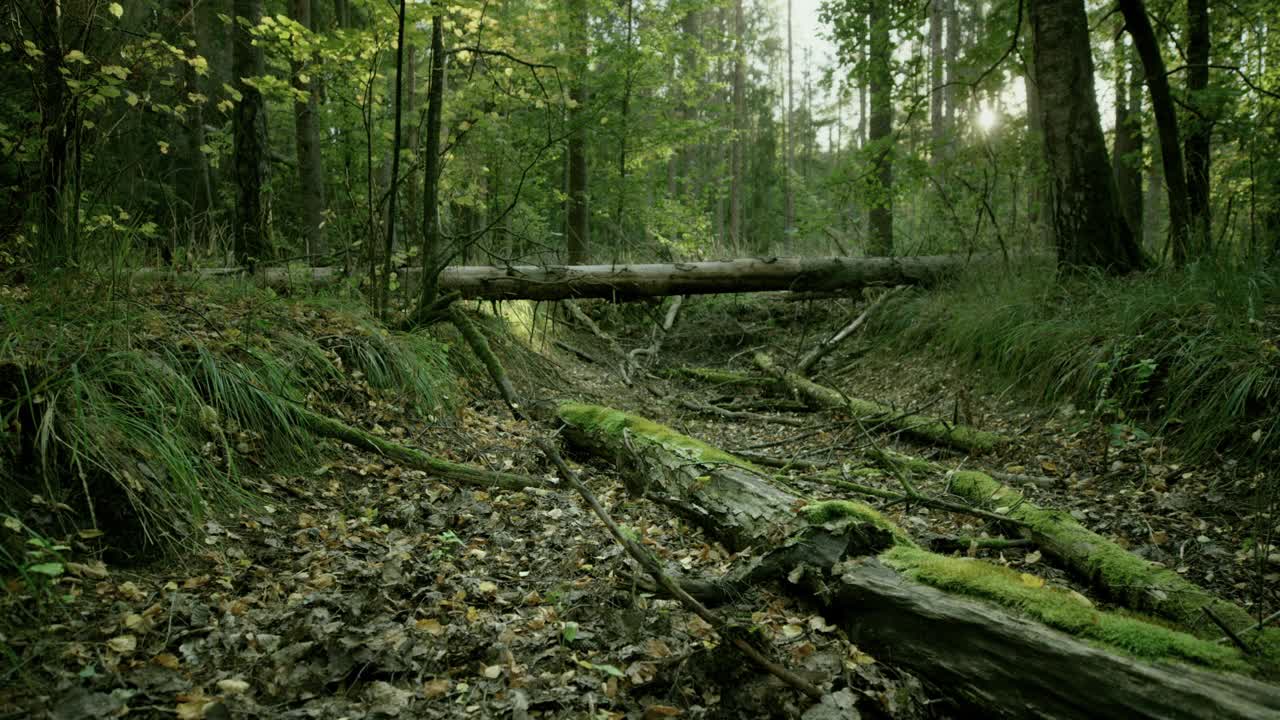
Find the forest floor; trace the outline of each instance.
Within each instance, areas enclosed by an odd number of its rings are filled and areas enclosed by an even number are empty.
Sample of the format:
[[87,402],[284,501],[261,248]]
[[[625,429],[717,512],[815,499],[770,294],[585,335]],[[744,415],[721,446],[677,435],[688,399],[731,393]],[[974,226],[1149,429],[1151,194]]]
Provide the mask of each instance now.
[[[455,486],[352,447],[328,442],[323,463],[304,472],[272,475],[257,488],[261,501],[200,528],[200,550],[176,559],[137,565],[86,563],[76,569],[83,600],[50,624],[4,638],[18,666],[0,692],[0,717],[94,718],[115,716],[201,718],[528,717],[835,717],[749,666],[702,621],[678,605],[640,590],[628,559],[577,497],[565,490],[487,491]],[[873,338],[855,338],[834,354],[819,379],[854,397],[970,422],[1015,438],[999,453],[972,460],[881,432],[869,441],[857,424],[827,412],[767,410],[780,401],[746,390],[644,374],[624,385],[605,343],[580,328],[560,327],[554,334],[601,361],[592,363],[549,345],[504,355],[520,389],[608,405],[654,419],[720,447],[835,464],[861,455],[871,442],[950,463],[1049,478],[1028,492],[1036,504],[1067,510],[1086,526],[1252,610],[1274,611],[1277,570],[1253,552],[1251,511],[1242,502],[1251,481],[1229,460],[1188,466],[1157,436],[1115,438],[1078,407],[1039,407],[1023,394],[925,353],[895,358],[877,350]],[[857,648],[814,610],[762,586],[718,611],[748,620],[773,645],[773,655],[812,680],[841,677],[859,711],[869,717],[946,717],[947,699]],[[752,351],[764,349],[786,364],[864,307],[848,301],[801,303],[762,298],[710,303],[691,299],[650,371],[686,365],[748,368]],[[471,378],[473,400],[426,428],[373,401],[353,410],[363,424],[441,457],[495,469],[554,477],[532,440],[547,429],[512,418],[481,377]],[[723,574],[737,558],[665,508],[628,496],[612,465],[571,457],[603,504],[674,572],[703,577]],[[917,538],[975,536],[991,530],[982,519],[898,504],[885,512]],[[1012,548],[975,554],[1043,577],[1052,584],[1090,592],[1033,548]],[[652,319],[641,308],[605,308],[596,316],[628,349],[648,344]],[[688,410],[680,400],[745,407],[799,424],[728,420]],[[795,475],[796,488],[806,495],[837,498],[841,492]],[[946,495],[946,476],[915,478],[925,494]],[[866,483],[897,489],[892,477]]]

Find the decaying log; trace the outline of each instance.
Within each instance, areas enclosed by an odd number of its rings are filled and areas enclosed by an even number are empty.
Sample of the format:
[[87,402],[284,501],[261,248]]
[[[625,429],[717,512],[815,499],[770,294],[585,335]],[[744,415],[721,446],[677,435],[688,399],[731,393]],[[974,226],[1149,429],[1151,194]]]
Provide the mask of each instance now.
[[[459,291],[463,298],[553,300],[572,298],[601,298],[617,300],[678,295],[728,293],[785,290],[825,291],[854,289],[873,284],[929,285],[954,274],[970,264],[992,261],[990,256],[941,255],[896,257],[791,257],[751,258],[693,263],[560,266],[451,266],[441,271],[438,282],[441,293]],[[345,279],[341,268],[260,268],[251,280],[275,287],[302,284],[332,284]],[[182,281],[245,276],[244,268],[208,268],[179,272],[162,268],[143,268],[132,274],[135,280],[167,280]],[[413,286],[421,272],[419,268],[400,268],[401,285]]]
[[1003,443],[1003,438],[997,434],[979,430],[963,424],[950,424],[938,419],[905,413],[899,413],[888,407],[869,401],[847,397],[836,391],[813,382],[794,372],[790,372],[776,365],[768,355],[759,352],[755,357],[757,367],[776,378],[793,391],[813,403],[826,408],[843,411],[869,425],[885,425],[909,435],[931,442],[948,445],[971,452],[986,452]]
[[899,285],[882,294],[851,322],[833,335],[817,345],[801,359],[797,367],[799,374],[806,376],[811,375],[814,367],[820,360],[831,352],[861,327],[876,309],[890,297],[906,287]]
[[542,480],[528,476],[482,469],[437,458],[419,450],[387,440],[337,420],[297,406],[294,410],[294,416],[313,434],[343,441],[360,448],[381,454],[408,467],[454,482],[477,486],[518,491],[528,488],[549,488],[548,484]]
[[[1043,509],[1027,501],[1021,492],[979,472],[959,471],[951,474],[951,491],[979,506],[999,510],[1010,518],[1026,524],[1028,535],[1042,550],[1126,605],[1166,618],[1187,629],[1207,637],[1215,637],[1219,634],[1202,611],[1207,607],[1232,628],[1242,631],[1253,624],[1254,618],[1241,608],[1218,597],[1172,570],[1152,563],[1133,554],[1086,528],[1068,513]],[[1273,643],[1280,639],[1280,631],[1264,631],[1261,641]]]
[[473,352],[482,362],[511,413],[517,419],[524,419],[520,400],[505,370],[490,346],[487,339],[464,312],[454,303],[447,307],[447,315],[453,325],[458,329]]
[[675,369],[673,373],[692,379],[718,386],[766,386],[776,384],[776,381],[770,378],[733,371],[714,368],[682,366]]
[[749,411],[732,410],[717,406],[688,399],[677,400],[678,405],[683,408],[732,420],[744,420],[792,426],[802,426],[804,422],[797,419],[783,416],[768,415]]
[[[767,566],[784,590],[798,592],[826,605],[825,617],[838,620],[858,646],[933,683],[942,692],[993,717],[1257,718],[1280,717],[1280,690],[1244,676],[1264,671],[1237,650],[1132,617],[1098,610],[1085,599],[1031,575],[975,560],[940,556],[922,550],[900,530],[866,506],[840,501],[815,503],[771,484],[763,472],[745,461],[645,419],[598,406],[561,405],[558,414],[572,443],[616,462],[632,490],[661,498],[734,548],[752,545],[762,553],[756,567]],[[836,538],[852,527],[872,527],[893,542],[887,551],[879,543],[815,541],[815,527]]]

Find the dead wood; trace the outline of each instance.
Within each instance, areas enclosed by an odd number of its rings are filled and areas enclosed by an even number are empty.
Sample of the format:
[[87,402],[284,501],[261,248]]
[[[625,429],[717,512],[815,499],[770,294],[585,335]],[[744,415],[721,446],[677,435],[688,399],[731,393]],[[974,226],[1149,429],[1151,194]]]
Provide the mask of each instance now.
[[814,367],[819,361],[831,352],[860,328],[877,308],[881,306],[890,297],[902,290],[906,286],[899,285],[882,294],[851,322],[815,347],[803,356],[797,366],[797,370],[800,375],[807,376],[811,375]]
[[803,426],[804,422],[798,419],[758,413],[747,411],[731,410],[710,404],[688,399],[681,399],[676,402],[681,407],[701,413],[713,415],[733,420],[746,420],[792,426]]
[[332,418],[299,407],[294,410],[295,415],[308,430],[316,435],[340,440],[360,448],[378,453],[404,465],[450,481],[469,485],[518,491],[528,488],[548,488],[548,484],[542,480],[528,476],[487,470],[441,459],[416,449],[390,441]]
[[488,341],[471,320],[457,305],[451,304],[447,309],[449,319],[461,333],[473,352],[482,362],[507,406],[516,419],[523,419],[524,415],[521,409],[521,401],[501,363],[490,347]]
[[869,401],[847,397],[836,391],[811,381],[797,373],[788,371],[776,365],[768,355],[757,352],[754,363],[763,371],[779,380],[795,393],[819,406],[844,412],[868,425],[882,425],[926,441],[948,445],[972,452],[985,452],[1003,443],[1004,439],[999,435],[960,424],[950,424],[938,419],[907,413],[899,413],[888,407]]
[[636,542],[626,537],[597,499],[549,443],[540,439],[536,442],[539,448],[555,465],[568,484],[576,490],[609,531],[619,545],[669,594],[728,639],[736,647],[760,667],[795,689],[814,699],[819,699],[824,695],[817,687],[788,669],[768,659],[763,653],[748,642],[719,616],[712,612],[682,588],[667,575],[653,556]]

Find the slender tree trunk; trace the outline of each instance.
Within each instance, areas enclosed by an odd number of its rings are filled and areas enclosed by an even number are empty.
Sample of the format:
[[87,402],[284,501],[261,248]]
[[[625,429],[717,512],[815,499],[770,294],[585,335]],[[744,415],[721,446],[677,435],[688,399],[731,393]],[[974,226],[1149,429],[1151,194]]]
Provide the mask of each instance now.
[[944,60],[947,85],[944,95],[944,120],[949,129],[958,126],[957,107],[961,86],[954,84],[960,80],[958,63],[961,38],[957,0],[938,0],[944,4],[945,24],[945,55]]
[[1029,243],[1033,240],[1041,241],[1048,240],[1048,244],[1052,244],[1052,237],[1047,231],[1048,225],[1045,221],[1045,211],[1050,202],[1049,197],[1051,184],[1047,181],[1043,146],[1043,132],[1040,90],[1034,79],[1034,62],[1035,48],[1032,33],[1028,33],[1024,41],[1024,52],[1027,63],[1024,69],[1024,88],[1027,100],[1027,119],[1029,136],[1034,150],[1028,158],[1029,194],[1028,221],[1034,233],[1027,235],[1025,250],[1030,250]]
[[443,43],[443,25],[441,15],[432,16],[430,71],[430,84],[428,92],[426,120],[426,135],[423,161],[424,173],[422,251],[423,275],[421,279],[420,298],[416,313],[419,319],[434,304],[438,294],[438,273],[442,266],[442,254],[439,214],[440,134],[445,80],[445,57]]
[[[292,82],[294,89],[306,95],[306,101],[294,99],[295,137],[298,175],[302,209],[302,229],[308,255],[313,257],[326,255],[328,250],[324,229],[324,179],[319,138],[319,86],[310,78],[304,79],[308,66],[304,62],[294,61]],[[310,30],[314,30],[311,0],[291,0],[293,19]]]
[[[419,162],[420,120],[417,110],[416,71],[418,56],[414,45],[410,43],[406,49],[405,72],[405,83],[407,87],[405,102],[406,119],[409,124],[407,144],[411,156]],[[419,237],[420,228],[418,224],[420,188],[418,181],[418,172],[416,163],[409,168],[409,173],[403,183],[406,195],[405,210],[403,216],[405,225],[402,243]]]
[[1112,160],[1120,203],[1125,217],[1136,239],[1142,238],[1142,208],[1143,198],[1142,175],[1142,136],[1140,111],[1141,95],[1141,84],[1134,88],[1132,79],[1138,76],[1138,71],[1131,60],[1132,54],[1117,38],[1115,58],[1116,69],[1115,88],[1115,140]]
[[626,216],[629,187],[628,154],[628,142],[630,130],[630,110],[634,81],[634,72],[630,55],[633,41],[633,10],[634,0],[626,0],[625,62],[620,114],[618,161],[619,181],[618,197],[614,222],[616,238],[615,255],[625,251],[626,239]]
[[60,71],[66,51],[62,34],[62,19],[59,4],[56,0],[42,0],[38,29],[38,39],[41,56],[41,80],[38,94],[42,142],[40,164],[41,196],[40,243],[36,251],[44,266],[50,268],[76,261],[75,225],[68,213],[69,197],[69,165],[74,135],[71,129],[71,103]]
[[385,319],[389,308],[390,292],[390,281],[396,227],[398,223],[397,210],[397,201],[399,194],[399,173],[402,127],[406,0],[400,0],[398,10],[398,22],[393,103],[394,107],[393,135],[390,176],[388,187],[389,193],[383,261],[383,271],[380,280],[380,289],[378,303],[379,314]]
[[1121,212],[1099,117],[1084,0],[1031,0],[1031,20],[1035,46],[1034,62],[1040,97],[1047,165],[1053,188],[1052,193],[1053,221],[1059,266],[1068,269],[1092,267],[1115,273],[1125,273],[1143,267],[1144,259]]
[[1212,121],[1204,93],[1208,89],[1211,42],[1208,0],[1187,0],[1187,25],[1186,48],[1188,105],[1192,108],[1184,144],[1191,241],[1195,253],[1204,254],[1210,250],[1212,242],[1210,207],[1210,174]]
[[[236,104],[233,118],[234,160],[237,190],[234,230],[234,251],[238,265],[251,267],[265,256],[267,249],[266,215],[263,207],[262,188],[266,172],[265,121],[264,101],[258,89],[244,81],[263,74],[263,58],[261,49],[254,46],[250,31],[238,22],[233,22],[233,85],[242,98]],[[237,20],[243,19],[253,26],[258,25],[262,12],[262,0],[233,0],[233,13]]]
[[794,146],[793,69],[793,35],[792,0],[787,0],[787,57],[785,134],[784,191],[784,235],[789,246],[794,228]]
[[893,255],[893,203],[892,132],[893,110],[892,99],[893,79],[891,66],[892,50],[890,39],[890,8],[887,0],[872,0],[868,19],[870,27],[870,135],[869,140],[876,158],[876,186],[870,211],[870,233],[869,254],[886,256]]
[[572,103],[569,113],[567,209],[567,259],[569,264],[583,264],[589,259],[589,211],[586,106],[588,94],[587,80],[588,26],[589,18],[586,0],[568,0],[572,39],[570,51],[574,67],[570,95]]
[[1190,208],[1177,119],[1162,55],[1142,0],[1119,0],[1118,4],[1123,14],[1126,26],[1142,62],[1156,122],[1165,179],[1168,190],[1168,201],[1170,221],[1168,242],[1175,263],[1181,265],[1189,259],[1192,253],[1190,246]]
[[945,88],[941,87],[944,82],[943,28],[944,22],[944,9],[943,0],[930,0],[929,29],[929,56],[930,112],[931,142],[930,165],[936,167],[942,156],[942,150],[947,131],[944,104]]
[[731,148],[729,237],[731,246],[740,254],[745,246],[742,234],[743,208],[745,111],[745,71],[746,57],[743,0],[734,0],[734,63],[732,88],[733,136]]
[[[194,172],[192,199],[195,240],[203,240],[211,222],[211,216],[217,207],[216,184],[212,167],[205,150],[206,144],[203,103],[193,103],[186,121],[191,148],[189,152]],[[188,49],[188,58],[194,58],[200,54],[200,47],[197,38],[196,0],[188,0],[185,10],[191,31],[193,44]],[[202,94],[199,77],[192,63],[183,63],[184,80],[189,93]]]

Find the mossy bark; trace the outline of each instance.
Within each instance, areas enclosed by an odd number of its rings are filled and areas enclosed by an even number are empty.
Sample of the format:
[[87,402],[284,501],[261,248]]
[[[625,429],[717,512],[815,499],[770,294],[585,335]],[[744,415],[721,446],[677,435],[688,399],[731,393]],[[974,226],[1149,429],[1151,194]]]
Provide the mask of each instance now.
[[520,399],[500,361],[492,350],[486,338],[465,313],[456,303],[447,307],[448,318],[462,335],[472,350],[484,365],[504,401],[516,419],[523,419]]
[[1203,608],[1208,607],[1236,631],[1253,625],[1253,618],[1241,608],[1217,597],[1173,571],[1144,560],[1081,525],[1068,513],[1043,509],[1025,500],[1022,493],[980,472],[958,471],[951,476],[951,490],[976,505],[992,509],[1002,508],[1009,517],[1027,524],[1032,538],[1046,553],[1056,558],[1127,606],[1168,619],[1189,630],[1207,637],[1216,637],[1221,633],[1205,614]]
[[370,433],[337,420],[308,410],[299,409],[294,412],[301,423],[315,435],[337,439],[367,450],[379,453],[402,464],[457,483],[516,491],[536,487],[547,488],[547,484],[533,477],[486,470],[437,458],[419,450],[386,440]]
[[1000,435],[961,424],[951,424],[935,418],[899,413],[891,408],[869,401],[847,397],[832,389],[815,383],[800,375],[777,366],[768,355],[760,353],[755,356],[755,363],[763,371],[775,377],[792,390],[810,402],[823,407],[845,412],[869,425],[883,425],[928,442],[942,444],[977,453],[990,451],[1005,441]]
[[692,379],[715,385],[734,386],[762,386],[776,384],[769,378],[732,371],[713,368],[684,366],[675,369],[674,373]]
[[616,460],[633,488],[659,498],[697,518],[710,535],[738,548],[747,540],[764,549],[759,560],[721,582],[700,584],[707,593],[741,592],[741,583],[777,580],[786,591],[812,593],[866,651],[878,652],[960,698],[1001,717],[1167,717],[1172,715],[1240,718],[1269,716],[1280,710],[1280,690],[1219,671],[1254,672],[1254,666],[1239,651],[1132,617],[1100,611],[1079,595],[1049,586],[1042,579],[978,561],[940,556],[920,549],[904,532],[873,509],[859,503],[839,500],[815,503],[772,485],[752,464],[643,418],[600,406],[564,404],[557,411],[571,441],[588,450]]

